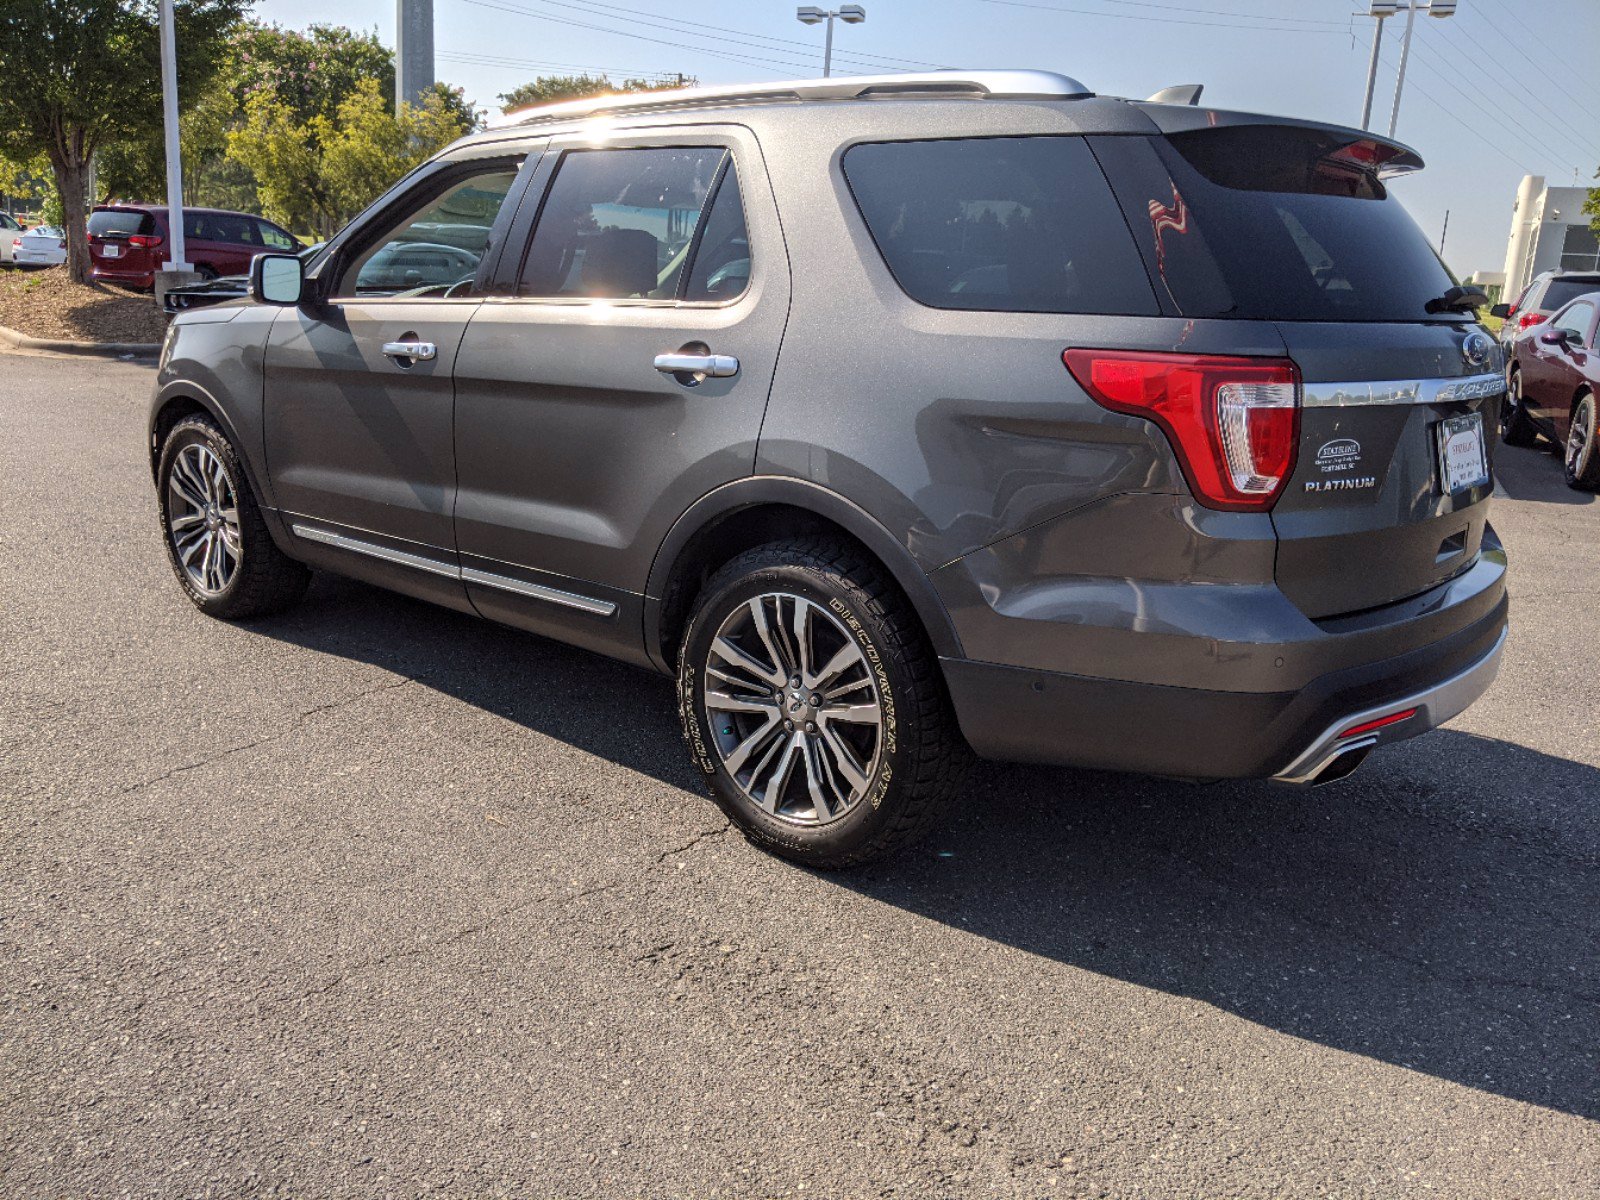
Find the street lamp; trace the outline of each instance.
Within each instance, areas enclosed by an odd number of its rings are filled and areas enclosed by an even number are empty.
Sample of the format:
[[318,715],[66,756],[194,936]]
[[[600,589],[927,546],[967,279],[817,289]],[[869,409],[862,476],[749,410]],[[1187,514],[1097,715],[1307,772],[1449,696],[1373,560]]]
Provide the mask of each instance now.
[[856,4],[842,5],[838,10],[827,10],[814,6],[802,6],[797,9],[797,18],[802,24],[813,25],[826,22],[824,65],[823,76],[827,77],[831,75],[831,62],[834,20],[838,19],[850,24],[862,23],[867,18],[863,6]]
[[1398,70],[1396,86],[1388,132],[1388,136],[1392,138],[1395,134],[1416,10],[1423,8],[1431,17],[1446,18],[1455,14],[1457,0],[1412,0],[1407,6],[1407,21]]
[[1367,129],[1369,125],[1384,22],[1387,18],[1396,14],[1399,10],[1398,0],[1371,0],[1368,14],[1375,19],[1374,35],[1360,123],[1361,129]]

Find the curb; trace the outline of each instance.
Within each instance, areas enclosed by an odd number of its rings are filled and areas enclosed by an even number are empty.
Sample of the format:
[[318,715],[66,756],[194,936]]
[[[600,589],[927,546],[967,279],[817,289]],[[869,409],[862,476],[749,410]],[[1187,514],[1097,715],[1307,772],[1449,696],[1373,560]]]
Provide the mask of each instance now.
[[4,326],[0,326],[0,349],[79,356],[158,358],[161,348],[160,343],[83,342],[79,341],[42,339],[33,338]]

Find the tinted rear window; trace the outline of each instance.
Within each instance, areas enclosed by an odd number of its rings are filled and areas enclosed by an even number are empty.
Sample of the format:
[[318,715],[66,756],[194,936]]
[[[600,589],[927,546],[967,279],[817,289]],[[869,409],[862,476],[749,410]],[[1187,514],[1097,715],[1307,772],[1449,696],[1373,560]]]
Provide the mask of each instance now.
[[1600,278],[1580,279],[1554,278],[1549,281],[1544,294],[1539,303],[1540,310],[1555,310],[1578,296],[1593,292],[1600,291]]
[[1359,159],[1371,147],[1331,132],[1278,126],[1243,126],[1200,130],[1155,138],[1101,138],[1094,141],[1158,281],[1183,316],[1326,321],[1409,321],[1430,319],[1425,306],[1455,282],[1401,203]]
[[104,236],[108,234],[129,235],[145,235],[154,231],[154,222],[149,214],[138,211],[112,210],[91,211],[87,228],[88,234]]
[[1154,315],[1159,308],[1125,222],[1101,170],[1082,137],[1056,136],[861,144],[850,149],[842,159],[845,176],[875,242],[899,285],[915,300],[936,308],[998,311]]

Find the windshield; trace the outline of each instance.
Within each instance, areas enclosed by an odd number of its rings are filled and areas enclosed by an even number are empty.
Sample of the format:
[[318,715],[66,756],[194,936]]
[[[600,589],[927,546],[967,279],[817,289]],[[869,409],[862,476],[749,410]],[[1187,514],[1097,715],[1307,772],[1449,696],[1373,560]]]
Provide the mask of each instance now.
[[1239,126],[1174,134],[1164,138],[1103,138],[1096,143],[1157,280],[1184,316],[1309,321],[1410,321],[1434,319],[1425,306],[1456,283],[1406,210],[1369,168],[1375,146],[1328,131],[1277,126]]

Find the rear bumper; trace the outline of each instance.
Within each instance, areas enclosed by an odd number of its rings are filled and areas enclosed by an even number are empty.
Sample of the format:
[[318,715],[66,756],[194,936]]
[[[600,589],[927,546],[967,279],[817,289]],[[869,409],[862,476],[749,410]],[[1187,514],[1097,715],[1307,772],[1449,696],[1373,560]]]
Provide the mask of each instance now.
[[1502,585],[1492,608],[1464,627],[1432,643],[1394,656],[1330,671],[1294,690],[1273,692],[1221,691],[1098,678],[960,659],[941,660],[962,732],[983,757],[1194,778],[1277,778],[1308,783],[1330,759],[1360,739],[1338,736],[1352,726],[1414,706],[1414,716],[1371,734],[1371,745],[1415,736],[1458,714],[1481,695],[1497,673],[1507,622],[1508,602]]
[[101,265],[96,265],[91,271],[91,279],[97,281],[140,290],[148,290],[154,288],[154,270],[119,270]]

